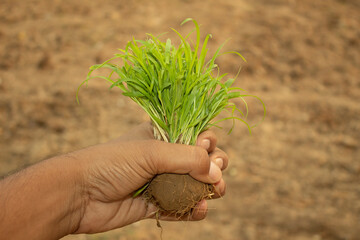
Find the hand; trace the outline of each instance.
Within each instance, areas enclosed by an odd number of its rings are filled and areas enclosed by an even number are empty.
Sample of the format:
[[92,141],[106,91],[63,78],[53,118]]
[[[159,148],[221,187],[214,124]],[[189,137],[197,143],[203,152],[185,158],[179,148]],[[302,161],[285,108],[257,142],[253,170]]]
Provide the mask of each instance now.
[[[82,180],[82,190],[83,205],[79,222],[75,233],[93,233],[106,231],[127,225],[145,218],[153,218],[157,210],[155,206],[146,202],[141,196],[133,199],[132,195],[156,174],[167,173],[189,174],[196,179],[203,182],[214,184],[216,192],[214,198],[224,195],[225,191],[225,185],[221,171],[227,167],[228,159],[226,153],[216,147],[216,135],[210,131],[206,131],[199,135],[197,141],[197,146],[189,146],[162,142],[154,140],[151,123],[145,123],[121,137],[113,141],[85,149],[71,154],[85,169]],[[206,216],[207,204],[203,199],[190,216],[186,216],[185,220],[201,220]],[[180,220],[174,216],[159,216],[163,220]]]

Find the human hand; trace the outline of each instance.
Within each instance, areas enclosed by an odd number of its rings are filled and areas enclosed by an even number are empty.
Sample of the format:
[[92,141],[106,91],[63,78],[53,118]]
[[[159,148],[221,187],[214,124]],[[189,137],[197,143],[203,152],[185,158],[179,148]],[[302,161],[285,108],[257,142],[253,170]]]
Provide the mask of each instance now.
[[[215,193],[214,199],[225,194],[225,183],[222,177],[222,171],[227,167],[228,159],[226,153],[216,147],[216,135],[210,131],[205,131],[198,136],[197,146],[191,146],[161,142],[154,140],[151,123],[144,123],[123,136],[110,142],[75,152],[71,154],[85,170],[82,179],[82,194],[83,202],[75,233],[93,233],[106,231],[124,226],[146,218],[153,218],[158,209],[152,204],[147,202],[141,197],[133,197],[134,192],[153,178],[156,174],[167,173],[189,174],[197,180],[215,185]],[[207,204],[204,199],[197,206],[190,216],[184,216],[182,220],[201,220],[206,216]],[[174,216],[160,216],[160,220],[180,220]]]

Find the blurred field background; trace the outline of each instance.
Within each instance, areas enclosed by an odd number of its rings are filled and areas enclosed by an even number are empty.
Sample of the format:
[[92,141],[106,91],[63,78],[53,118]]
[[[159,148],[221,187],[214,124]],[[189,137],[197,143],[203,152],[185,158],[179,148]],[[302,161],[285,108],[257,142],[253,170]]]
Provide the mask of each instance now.
[[[137,106],[115,89],[109,91],[106,83],[96,79],[80,92],[81,105],[76,105],[75,94],[78,85],[85,79],[89,66],[107,60],[132,38],[145,39],[145,33],[159,34],[165,32],[172,38],[170,27],[187,32],[191,30],[191,24],[180,27],[181,21],[188,17],[195,18],[201,25],[201,34],[211,33],[213,37],[209,44],[212,53],[223,42],[231,38],[225,49],[240,51],[249,63],[243,64],[237,56],[225,55],[218,60],[222,72],[236,73],[240,63],[243,67],[236,85],[262,98],[267,108],[267,116],[264,122],[249,135],[245,126],[240,123],[229,137],[224,130],[217,130],[220,145],[230,156],[230,165],[224,174],[227,182],[227,194],[223,199],[211,201],[207,219],[200,222],[163,222],[163,240],[191,239],[206,240],[220,239],[229,240],[291,239],[298,240],[360,240],[360,2],[356,0],[331,0],[325,1],[299,0],[226,0],[220,1],[160,0],[156,1],[132,0],[72,1],[68,0],[40,1],[0,0],[0,175],[5,175],[26,165],[63,153],[112,139],[148,118]],[[110,240],[138,240],[159,239],[160,233],[154,220],[146,220],[121,229],[96,235],[67,236],[64,240],[97,239]],[[255,122],[261,119],[261,105],[250,99],[250,121]]]

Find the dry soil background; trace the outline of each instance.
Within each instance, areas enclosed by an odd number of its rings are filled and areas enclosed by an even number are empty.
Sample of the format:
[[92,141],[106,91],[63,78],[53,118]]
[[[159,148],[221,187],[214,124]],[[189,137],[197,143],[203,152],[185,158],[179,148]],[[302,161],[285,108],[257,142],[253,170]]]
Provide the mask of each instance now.
[[[42,1],[0,0],[0,174],[4,175],[23,166],[65,152],[112,139],[146,119],[141,110],[116,90],[110,91],[104,82],[94,81],[80,91],[81,105],[75,103],[75,93],[78,85],[85,77],[89,66],[109,58],[132,37],[144,38],[147,32],[158,34],[169,31],[170,27],[178,28],[181,21],[187,17],[192,17],[202,24],[202,33],[213,33],[213,38],[209,46],[213,50],[226,39],[232,38],[226,49],[239,51],[248,59],[236,84],[261,97],[266,104],[268,113],[265,121],[249,135],[240,123],[230,137],[218,130],[220,146],[230,154],[231,162],[225,176],[228,186],[227,194],[222,200],[211,201],[208,217],[205,221],[193,223],[163,223],[164,231],[163,238],[167,240],[189,239],[208,240],[216,239],[233,240],[282,239],[311,240],[360,240],[360,52],[360,2],[355,0],[255,0],[193,1],[187,0],[159,1],[131,0],[74,1],[66,0]],[[116,240],[135,239],[159,239],[159,232],[154,221],[147,220],[112,232],[90,236],[70,236],[63,239],[112,239]],[[229,55],[218,60],[223,72],[235,73],[240,61],[237,57]],[[260,120],[261,106],[251,100],[251,121]],[[180,28],[189,32],[191,25]]]

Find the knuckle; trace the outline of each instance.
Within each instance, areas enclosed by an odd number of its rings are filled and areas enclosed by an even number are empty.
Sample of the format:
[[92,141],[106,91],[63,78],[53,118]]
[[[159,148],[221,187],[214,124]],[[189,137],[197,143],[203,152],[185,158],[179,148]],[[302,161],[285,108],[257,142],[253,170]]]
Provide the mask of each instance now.
[[221,149],[219,148],[218,147],[214,153],[214,158],[215,158],[219,157],[223,159],[223,165],[222,169],[225,169],[228,165],[228,161],[229,159],[228,154]]
[[194,155],[194,159],[195,159],[197,163],[197,167],[199,168],[199,172],[202,173],[206,173],[209,171],[210,165],[210,160],[208,154],[206,150],[200,147],[195,147],[195,149],[193,153]]
[[223,160],[223,169],[226,169],[228,165],[229,159],[228,155],[224,152],[222,153],[224,153]]
[[210,130],[210,135],[213,141],[213,143],[216,147],[217,141],[217,137],[215,133],[211,131]]
[[138,149],[142,151],[142,154],[140,155],[144,156],[144,159],[146,163],[148,170],[152,173],[154,173],[161,170],[163,168],[161,160],[157,155],[159,147],[160,147],[158,141],[154,140],[146,140],[148,141],[143,141],[141,145],[142,145],[140,149]]

